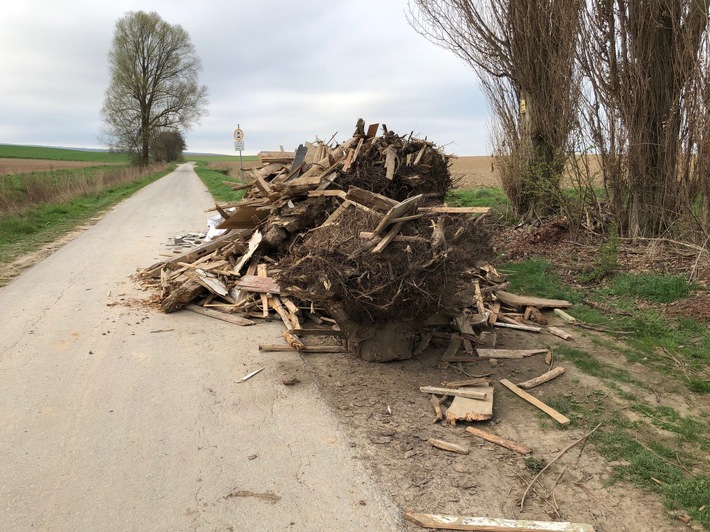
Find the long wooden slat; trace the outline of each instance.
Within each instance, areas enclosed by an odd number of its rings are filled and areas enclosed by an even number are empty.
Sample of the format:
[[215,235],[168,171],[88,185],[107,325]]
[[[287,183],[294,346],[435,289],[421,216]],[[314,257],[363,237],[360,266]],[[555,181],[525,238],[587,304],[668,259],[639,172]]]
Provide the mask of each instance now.
[[570,420],[565,416],[536,398],[524,391],[507,379],[503,379],[498,381],[504,386],[517,395],[539,409],[547,414],[561,424],[566,425],[570,423]]
[[418,513],[411,511],[405,511],[404,516],[407,520],[425,528],[449,530],[486,532],[594,532],[594,528],[588,524],[565,522],[536,521],[464,516]]
[[571,308],[573,304],[565,300],[550,299],[527,296],[522,296],[499,290],[495,294],[503,303],[512,307],[523,308],[521,307],[532,306],[539,308]]
[[547,352],[548,348],[527,350],[503,349],[492,349],[476,348],[479,357],[484,358],[509,359],[519,359],[539,354],[543,354]]
[[223,321],[237,325],[244,326],[250,326],[255,324],[255,322],[251,320],[237,316],[205,308],[193,304],[189,304],[182,308],[186,310],[200,314]]
[[455,396],[479,400],[484,400],[488,397],[487,393],[476,390],[461,388],[456,389],[440,387],[425,386],[420,387],[420,392],[440,395]]

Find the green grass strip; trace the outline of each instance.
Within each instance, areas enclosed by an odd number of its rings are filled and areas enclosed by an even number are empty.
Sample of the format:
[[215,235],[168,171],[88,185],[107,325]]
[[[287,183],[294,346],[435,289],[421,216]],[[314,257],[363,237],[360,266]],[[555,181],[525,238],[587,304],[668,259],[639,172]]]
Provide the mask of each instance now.
[[224,184],[224,181],[237,182],[230,178],[226,172],[207,168],[207,163],[201,162],[194,167],[197,174],[203,182],[215,199],[220,202],[233,202],[241,200],[244,195],[244,190],[235,191],[228,185]]
[[9,263],[24,254],[34,251],[68,233],[97,215],[128,197],[145,186],[170,173],[174,167],[165,170],[124,185],[112,187],[90,197],[79,197],[65,203],[45,204],[33,208],[19,216],[7,217],[0,217],[0,263]]
[[129,163],[129,157],[124,154],[101,151],[94,151],[64,148],[57,148],[33,146],[26,146],[6,144],[0,144],[0,158],[14,158],[69,161],[96,162],[111,163]]

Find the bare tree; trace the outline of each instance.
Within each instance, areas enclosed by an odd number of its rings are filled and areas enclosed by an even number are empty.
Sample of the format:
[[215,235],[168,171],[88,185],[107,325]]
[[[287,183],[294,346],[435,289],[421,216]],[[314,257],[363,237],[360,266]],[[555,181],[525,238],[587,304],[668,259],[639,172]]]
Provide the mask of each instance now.
[[113,148],[135,154],[142,165],[148,164],[151,139],[157,131],[168,129],[186,130],[205,113],[207,88],[198,84],[198,74],[201,69],[201,64],[188,34],[181,26],[168,24],[155,12],[148,13],[140,11],[128,13],[117,21],[112,47],[109,53],[111,79],[102,110],[105,140]]
[[575,50],[584,0],[409,0],[409,23],[421,34],[432,42],[453,52],[478,74],[494,115],[493,148],[506,192],[518,214],[546,214],[557,210],[560,198],[560,181],[565,162],[573,153],[570,147],[570,136],[576,124],[578,94],[578,78],[575,73]]
[[[581,67],[589,83],[590,95],[586,112],[601,158],[605,181],[611,196],[613,210],[625,231],[632,236],[657,236],[664,233],[686,214],[692,213],[699,193],[705,187],[705,199],[710,191],[710,167],[705,160],[710,154],[710,143],[708,110],[710,85],[708,77],[708,28],[709,0],[594,0],[587,6],[580,47]],[[710,223],[710,205],[706,210],[706,225]]]

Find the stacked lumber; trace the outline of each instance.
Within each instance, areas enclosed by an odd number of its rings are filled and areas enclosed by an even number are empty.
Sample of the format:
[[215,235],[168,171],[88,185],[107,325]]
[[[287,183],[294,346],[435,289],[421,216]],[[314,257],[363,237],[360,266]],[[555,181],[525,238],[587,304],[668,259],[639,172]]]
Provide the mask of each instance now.
[[265,346],[269,349],[293,349],[301,351],[353,351],[366,360],[381,361],[409,358],[422,351],[435,335],[448,334],[450,343],[442,363],[460,360],[460,348],[467,356],[477,356],[472,345],[485,346],[495,335],[487,331],[477,335],[473,327],[506,326],[532,330],[529,321],[541,318],[538,308],[568,308],[566,302],[526,298],[508,293],[503,277],[485,262],[492,256],[487,229],[480,222],[488,208],[457,208],[444,205],[445,196],[452,186],[448,158],[435,144],[409,135],[401,136],[376,123],[366,128],[360,120],[353,136],[342,144],[306,143],[294,151],[261,152],[262,166],[252,171],[248,183],[234,183],[233,187],[246,189],[242,201],[214,205],[223,220],[216,227],[227,232],[217,238],[139,272],[141,281],[160,290],[161,307],[166,313],[185,308],[215,317],[229,315],[232,322],[247,325],[275,316],[284,322],[286,344]]

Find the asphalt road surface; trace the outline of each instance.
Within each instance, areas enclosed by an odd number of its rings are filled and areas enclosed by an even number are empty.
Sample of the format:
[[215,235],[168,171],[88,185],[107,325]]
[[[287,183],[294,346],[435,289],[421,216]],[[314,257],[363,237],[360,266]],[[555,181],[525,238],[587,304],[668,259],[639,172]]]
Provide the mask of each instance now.
[[[165,316],[139,304],[148,297],[130,278],[136,269],[156,262],[174,235],[207,227],[204,210],[214,203],[188,163],[121,204],[91,228],[0,291],[0,530],[223,530],[246,531],[289,530],[340,531],[401,529],[398,510],[370,479],[297,354],[258,352],[257,343],[277,343],[282,327],[276,322],[243,328],[185,311]],[[260,366],[266,369],[245,383],[234,382]],[[281,381],[289,375],[300,377],[301,384],[286,387]]]

